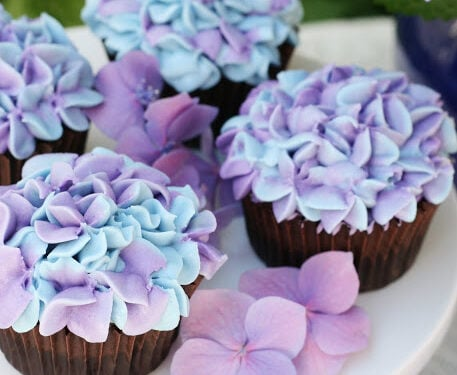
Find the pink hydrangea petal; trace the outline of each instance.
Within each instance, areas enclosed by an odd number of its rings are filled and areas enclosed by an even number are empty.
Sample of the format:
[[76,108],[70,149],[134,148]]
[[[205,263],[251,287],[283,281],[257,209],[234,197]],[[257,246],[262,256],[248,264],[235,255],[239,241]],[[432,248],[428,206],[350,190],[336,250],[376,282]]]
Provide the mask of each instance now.
[[298,278],[298,282],[301,294],[301,302],[311,311],[329,314],[339,314],[349,309],[354,303],[358,294],[359,288],[359,279],[353,263],[353,255],[351,252],[329,251],[321,253],[310,258],[303,264],[300,270]]
[[240,362],[233,351],[228,349],[214,341],[201,338],[188,339],[179,349],[178,349],[173,358],[170,369],[170,375],[188,375],[191,373],[194,375],[221,374],[228,375],[239,375]]
[[276,268],[267,268],[255,270],[250,270],[243,273],[240,278],[239,285],[239,289],[241,292],[246,293],[257,299],[269,296],[275,296],[284,298],[292,301],[299,302],[301,301],[301,297],[298,285],[299,270],[297,268],[287,267],[280,267]]
[[215,107],[204,105],[199,105],[194,101],[194,105],[181,113],[170,123],[167,134],[167,139],[177,142],[188,140],[201,134],[205,129],[209,128],[212,122],[216,117],[219,110]]
[[257,350],[249,352],[243,357],[242,356],[241,364],[238,375],[292,375],[299,374],[296,370],[292,360],[282,353],[274,350]]
[[139,335],[150,331],[155,325],[159,323],[167,307],[169,299],[168,293],[155,286],[150,292],[148,298],[148,305],[131,304],[127,304],[127,311],[128,309],[127,319],[123,331],[126,335]]
[[104,97],[104,101],[99,105],[95,107],[86,109],[86,113],[89,117],[99,129],[111,138],[118,139],[125,129],[125,124],[129,124],[129,126],[142,126],[144,121],[143,116],[143,106],[137,99],[135,93],[130,91],[125,85],[123,81],[119,79],[119,71],[118,67],[113,63],[105,66],[98,74],[95,81],[95,87]]
[[116,152],[127,155],[134,160],[149,164],[155,160],[159,154],[159,148],[149,137],[149,136],[142,127],[128,127],[122,134],[115,148]]
[[190,309],[191,313],[189,317],[183,319],[180,332],[183,340],[195,338],[204,338],[215,341],[229,349],[238,350],[245,343],[247,339],[244,326],[245,318],[248,310],[255,300],[246,294],[231,290],[203,290],[195,292],[190,301]]
[[312,336],[308,335],[303,349],[302,350],[293,361],[294,364],[297,370],[297,374],[304,375],[315,375],[319,374],[332,375],[336,375],[340,373],[346,359],[346,356],[332,356],[327,354],[320,350],[316,343],[314,341]]
[[338,315],[312,314],[310,318],[312,334],[315,341],[321,350],[330,355],[344,355],[360,351],[367,347],[370,333],[370,322],[365,312],[361,308],[353,307],[345,313]]
[[193,100],[186,92],[172,97],[163,98],[151,103],[143,115],[148,122],[145,129],[152,139],[156,138],[165,140],[168,133],[168,129],[175,119],[182,113],[195,104]]
[[246,316],[245,327],[248,338],[247,351],[253,350],[268,349],[280,352],[292,360],[303,347],[305,340],[307,328],[306,309],[300,304],[278,297],[265,297],[254,302],[249,308]]
[[141,51],[131,51],[124,56],[119,62],[119,70],[121,78],[128,88],[134,93],[137,88],[139,83],[142,82],[153,87],[159,94],[163,86],[163,82],[159,70],[159,65],[157,59],[151,55],[145,53]]
[[26,270],[20,249],[7,246],[0,246],[0,299],[2,302],[2,307],[0,310],[0,328],[4,329],[10,327],[19,317],[28,305],[32,298],[32,294],[25,290],[24,286],[26,275]]

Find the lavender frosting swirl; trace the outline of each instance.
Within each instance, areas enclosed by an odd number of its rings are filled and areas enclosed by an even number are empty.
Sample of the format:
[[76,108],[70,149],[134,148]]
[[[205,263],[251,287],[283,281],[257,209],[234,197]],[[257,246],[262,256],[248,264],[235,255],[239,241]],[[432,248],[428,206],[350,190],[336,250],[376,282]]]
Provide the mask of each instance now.
[[127,335],[139,335],[152,329],[161,330],[175,329],[181,317],[188,314],[188,299],[182,287],[195,281],[199,273],[210,278],[227,258],[205,242],[216,227],[215,216],[208,211],[199,211],[199,201],[190,187],[170,187],[168,176],[155,169],[104,149],[98,149],[80,157],[74,154],[49,154],[37,156],[26,162],[23,172],[24,179],[0,196],[0,212],[3,219],[0,224],[0,295],[3,306],[0,312],[0,328],[12,327],[19,332],[28,331],[39,323],[40,334],[50,335],[65,327],[90,342],[102,342],[106,340],[110,323],[114,324]]
[[354,230],[369,230],[374,222],[385,226],[393,217],[409,223],[415,219],[418,201],[424,199],[434,204],[441,204],[451,190],[454,171],[447,154],[457,152],[457,141],[454,122],[442,109],[439,95],[427,87],[409,82],[404,73],[375,70],[367,72],[360,68],[328,66],[311,74],[304,71],[290,71],[281,73],[276,81],[265,82],[252,91],[241,108],[240,115],[229,120],[224,126],[216,144],[228,155],[221,168],[221,177],[233,180],[234,195],[240,199],[250,194],[255,201],[272,202],[274,213],[278,222],[292,218],[299,214],[309,221],[320,222],[318,229],[335,234],[344,223]]
[[303,13],[299,0],[271,0],[267,1],[217,0],[204,1],[200,0],[136,0],[132,1],[106,0],[86,0],[86,4],[82,12],[82,18],[89,26],[104,42],[109,52],[119,57],[132,50],[139,49],[152,54],[159,59],[161,73],[165,80],[179,92],[189,92],[199,89],[207,89],[218,83],[223,75],[235,82],[244,81],[255,85],[268,78],[268,69],[270,64],[279,65],[280,61],[278,47],[285,42],[296,43],[296,34],[294,29],[301,20]]
[[25,18],[13,20],[5,15],[0,22],[0,73],[1,77],[0,90],[0,154],[9,151],[16,159],[25,159],[32,155],[36,146],[36,140],[53,141],[62,137],[64,125],[75,131],[85,131],[90,126],[83,109],[98,105],[102,100],[102,96],[90,88],[93,84],[93,75],[87,60],[78,53],[67,37],[63,28],[57,21],[48,15],[44,14],[33,20]]

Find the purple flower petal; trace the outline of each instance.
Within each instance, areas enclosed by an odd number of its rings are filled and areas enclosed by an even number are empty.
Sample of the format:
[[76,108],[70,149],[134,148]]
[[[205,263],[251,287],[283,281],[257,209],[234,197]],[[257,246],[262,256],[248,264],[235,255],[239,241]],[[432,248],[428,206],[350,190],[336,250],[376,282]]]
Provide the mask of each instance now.
[[240,362],[235,357],[236,353],[228,349],[216,342],[208,339],[198,338],[194,338],[186,341],[177,351],[173,357],[170,369],[170,375],[188,375],[191,368],[193,375],[221,374],[228,375],[239,375]]
[[301,301],[301,296],[298,287],[298,279],[299,271],[297,268],[289,267],[279,267],[277,268],[269,268],[254,270],[250,270],[243,273],[240,278],[239,285],[239,290],[244,293],[246,293],[257,299],[269,296],[275,296],[284,298],[292,301],[299,302]]
[[0,310],[0,328],[5,329],[11,326],[20,316],[27,307],[33,296],[31,293],[25,290],[25,285],[27,273],[20,249],[2,245],[0,248],[0,299],[2,302],[2,307]]
[[375,221],[381,225],[385,225],[399,212],[404,208],[408,206],[413,202],[416,204],[416,199],[413,194],[405,189],[396,189],[394,190],[384,190],[378,194],[377,203],[372,209],[372,214]]
[[296,375],[297,373],[292,360],[282,353],[274,350],[256,350],[248,353],[244,356],[241,359],[239,374],[248,375],[274,375],[278,374],[291,375]]
[[314,256],[308,259],[302,266],[299,273],[298,282],[299,287],[302,294],[300,302],[305,305],[308,310],[328,314],[339,314],[349,309],[354,303],[358,294],[359,286],[359,279],[353,263],[353,255],[351,252],[329,251]]
[[0,220],[0,244],[4,244],[5,242],[10,236],[14,230],[16,225],[16,220],[14,215],[8,205],[1,201],[0,202],[0,216],[3,220]]
[[125,129],[125,130],[120,137],[115,149],[117,153],[126,154],[134,160],[149,164],[153,163],[158,156],[162,145],[157,145],[155,140],[151,140],[143,128],[131,126]]
[[69,226],[77,227],[84,222],[84,218],[78,210],[72,197],[68,192],[62,192],[55,195],[50,202],[47,207],[50,214],[58,221],[61,226],[66,227],[71,227]]
[[190,303],[190,311],[192,311],[189,317],[182,320],[181,329],[180,333],[183,340],[187,340],[197,338],[203,338],[214,341],[227,348],[235,351],[239,350],[246,342],[247,338],[244,326],[247,312],[249,308],[254,302],[254,298],[242,293],[231,290],[202,290],[195,293],[192,297]]
[[162,316],[166,309],[169,299],[168,293],[157,287],[153,287],[148,296],[148,305],[131,304],[127,304],[128,315],[127,316],[127,320],[123,328],[123,332],[128,335],[138,335],[143,334],[151,330],[161,320]]
[[21,89],[25,86],[23,79],[20,73],[17,72],[13,67],[8,64],[2,59],[0,59],[0,73],[3,78],[0,84],[0,90],[7,95],[16,96],[20,93]]
[[145,281],[149,280],[151,273],[157,271],[166,266],[166,260],[163,254],[158,248],[148,241],[143,239],[137,239],[121,251],[121,257],[125,263],[125,268],[123,272],[128,273],[132,273],[141,276]]
[[81,231],[80,227],[63,227],[44,221],[39,220],[35,221],[34,226],[36,233],[41,240],[50,244],[55,244],[73,240],[77,238]]
[[323,352],[330,355],[344,355],[357,352],[366,348],[368,344],[368,340],[370,333],[370,323],[367,316],[363,310],[357,307],[354,307],[344,313],[339,315],[333,315],[313,314],[310,318],[312,335],[316,343]]
[[316,343],[314,341],[312,336],[308,335],[303,349],[302,350],[293,361],[297,370],[297,374],[312,375],[316,374],[335,375],[339,374],[347,357],[345,356],[332,356],[327,354],[320,350]]
[[[245,327],[248,338],[248,343],[245,350],[251,351],[255,351],[263,349],[270,349],[274,351],[279,351],[287,357],[293,359],[299,352],[304,344],[307,331],[306,309],[300,304],[278,297],[265,297],[254,302],[249,308],[246,316]],[[283,319],[286,315],[287,319]]]

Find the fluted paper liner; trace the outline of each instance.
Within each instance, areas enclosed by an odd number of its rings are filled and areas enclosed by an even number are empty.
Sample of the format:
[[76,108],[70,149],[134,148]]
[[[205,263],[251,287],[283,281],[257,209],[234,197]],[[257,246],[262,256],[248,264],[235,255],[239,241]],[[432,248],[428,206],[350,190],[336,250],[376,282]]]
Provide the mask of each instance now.
[[[33,330],[23,333],[17,333],[11,328],[0,330],[0,347],[8,361],[20,372],[27,375],[146,375],[158,367],[168,353],[173,342],[178,334],[178,328],[170,331],[158,331],[152,330],[144,334],[135,336],[127,336],[111,324],[107,340],[102,343],[90,343],[70,332],[66,328],[51,336],[42,336],[37,325]],[[195,282],[183,287],[186,293],[190,297],[201,282],[202,278],[201,275]]]
[[[53,141],[37,141],[34,155],[57,152],[64,152],[82,154],[84,151],[88,131],[80,132],[73,131],[64,125],[64,132],[60,139]],[[23,165],[29,159],[19,160],[17,159],[8,151],[0,155],[0,185],[9,185],[15,183],[21,179],[21,174]]]
[[320,252],[331,250],[351,251],[354,255],[354,262],[360,278],[360,291],[379,289],[400,277],[411,267],[418,253],[437,206],[425,201],[419,201],[416,219],[411,223],[400,222],[396,219],[391,220],[386,228],[375,223],[372,233],[358,231],[351,235],[348,227],[343,225],[336,235],[327,234],[323,229],[319,234],[317,230],[318,223],[307,221],[301,216],[278,223],[274,216],[271,203],[253,203],[249,197],[243,199],[243,207],[248,235],[251,245],[260,258],[269,266],[289,266],[300,267],[306,259]]

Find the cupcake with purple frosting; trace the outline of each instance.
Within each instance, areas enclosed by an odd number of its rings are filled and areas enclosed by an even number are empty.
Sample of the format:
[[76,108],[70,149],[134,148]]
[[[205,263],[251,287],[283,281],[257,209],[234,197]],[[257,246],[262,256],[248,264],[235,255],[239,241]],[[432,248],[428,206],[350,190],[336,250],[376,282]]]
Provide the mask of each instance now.
[[240,115],[231,119],[225,124],[217,141],[218,147],[226,153],[226,159],[221,168],[221,177],[233,181],[234,195],[243,202],[247,228],[253,249],[269,265],[300,265],[305,259],[318,252],[334,249],[352,250],[361,280],[361,290],[378,289],[401,276],[413,263],[437,205],[443,202],[451,190],[454,171],[448,154],[457,151],[457,141],[454,122],[442,108],[439,94],[424,86],[411,83],[401,72],[367,71],[357,67],[340,67],[328,66],[316,72],[292,71],[280,73],[277,81],[265,82],[252,91],[242,106]]
[[44,13],[37,19],[21,18],[14,20],[1,8],[0,13],[0,69],[1,75],[0,98],[0,184],[8,184],[18,182],[24,160],[35,154],[54,152],[83,152],[89,123],[84,110],[102,102],[102,96],[92,89],[93,83],[93,75],[87,60],[80,55],[67,37],[63,28],[55,19]]
[[0,228],[0,295],[2,303],[0,314],[0,347],[11,364],[24,374],[86,374],[102,368],[104,374],[146,374],[158,366],[167,353],[176,335],[181,316],[188,316],[189,298],[203,276],[210,278],[227,258],[206,242],[217,226],[212,212],[200,210],[198,197],[190,187],[174,187],[169,185],[169,178],[162,172],[105,149],[98,149],[79,157],[75,154],[50,154],[36,156],[25,163],[22,181],[3,192],[0,198],[1,223]]
[[114,58],[119,58],[128,52],[134,50],[142,50],[157,57],[161,73],[167,85],[163,93],[164,96],[185,92],[200,97],[203,103],[217,106],[221,110],[214,126],[219,129],[225,119],[238,113],[239,106],[253,86],[271,77],[286,66],[297,40],[296,29],[304,13],[299,0],[261,1],[225,0],[221,1],[181,0],[164,1],[160,0],[137,0],[120,2],[111,0],[87,0],[82,12],[82,18],[97,36],[102,39],[109,55]]

